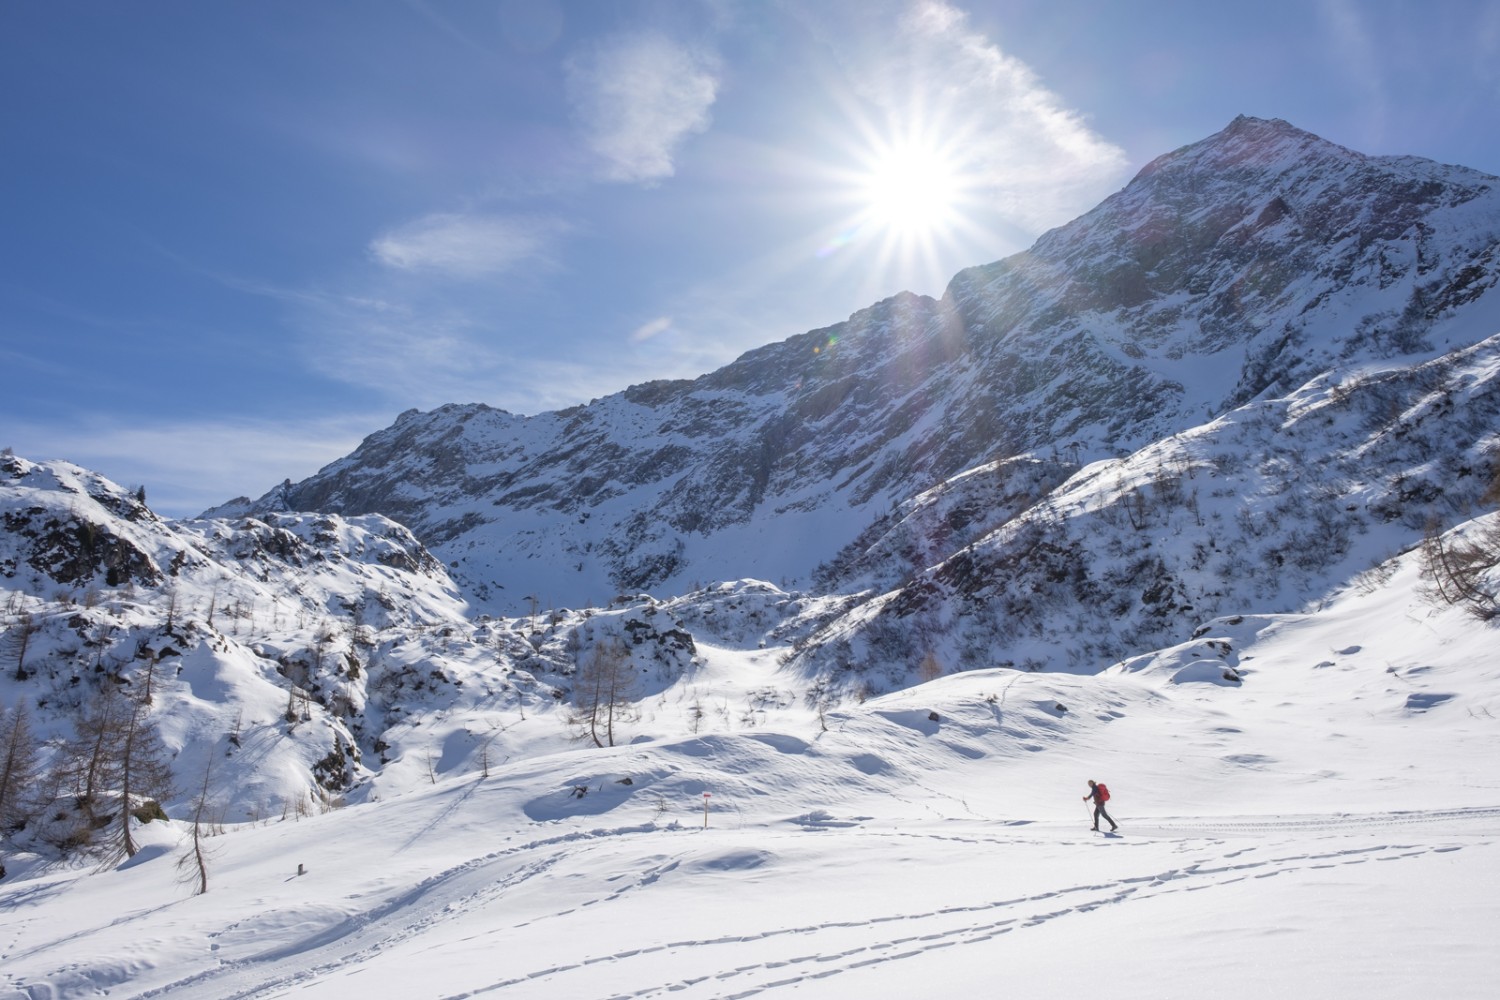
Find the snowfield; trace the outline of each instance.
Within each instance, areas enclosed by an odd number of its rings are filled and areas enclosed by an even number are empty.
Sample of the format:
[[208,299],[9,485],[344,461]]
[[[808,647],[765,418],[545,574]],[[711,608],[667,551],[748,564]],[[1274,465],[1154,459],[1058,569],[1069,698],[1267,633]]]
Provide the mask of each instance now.
[[[1500,670],[1493,629],[1423,599],[1414,555],[1394,563],[1385,587],[1345,592],[1312,614],[1219,619],[1184,644],[1087,676],[996,670],[966,672],[821,714],[803,698],[782,699],[763,713],[681,711],[683,703],[743,706],[748,692],[797,687],[779,672],[780,650],[699,646],[701,666],[642,702],[633,742],[607,749],[573,747],[477,769],[387,768],[372,801],[314,815],[225,825],[210,839],[209,892],[195,896],[176,868],[190,826],[182,821],[141,825],[142,853],[109,871],[22,859],[0,886],[0,997],[506,997],[510,998],[1068,996],[1095,989],[1120,997],[1491,997],[1500,811]],[[1083,796],[1089,776],[1110,783],[1119,835],[1093,834]]]
[[[1104,204],[1010,258],[959,273],[941,300],[898,294],[834,326],[760,348],[702,379],[650,382],[561,412],[521,418],[479,403],[410,411],[312,478],[178,522],[152,512],[144,494],[65,461],[0,456],[0,1000],[111,998],[892,998],[1491,998],[1500,866],[1500,178],[1405,157],[1365,157],[1279,122],[1240,117],[1219,134],[1159,158]],[[1089,830],[1088,778],[1109,784],[1118,834]]]

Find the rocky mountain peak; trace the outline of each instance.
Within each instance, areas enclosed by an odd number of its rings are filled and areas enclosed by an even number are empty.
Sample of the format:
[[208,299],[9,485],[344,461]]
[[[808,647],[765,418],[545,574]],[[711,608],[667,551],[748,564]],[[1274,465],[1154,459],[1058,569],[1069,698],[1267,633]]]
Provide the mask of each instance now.
[[1363,159],[1362,155],[1346,149],[1279,119],[1263,119],[1240,114],[1220,132],[1161,156],[1147,164],[1136,176],[1137,181],[1166,172],[1207,170],[1218,171],[1234,167],[1263,170],[1305,161],[1311,156],[1338,156]]
[[1123,454],[1268,393],[1289,390],[1335,365],[1452,350],[1500,330],[1500,260],[1500,181],[1475,171],[1408,157],[1374,157],[1351,151],[1280,121],[1241,116],[1219,133],[1154,160],[1127,187],[1023,253],[957,274],[941,300],[903,293],[859,311],[843,323],[762,347],[699,379],[651,382],[562,412],[522,418],[478,404],[409,414],[312,478],[232,507],[234,513],[282,509],[384,514],[411,526],[480,605],[513,611],[530,597],[577,605],[623,592],[748,576],[792,584],[806,582],[881,516],[918,493],[977,467],[1032,453],[1065,455],[1076,464]]

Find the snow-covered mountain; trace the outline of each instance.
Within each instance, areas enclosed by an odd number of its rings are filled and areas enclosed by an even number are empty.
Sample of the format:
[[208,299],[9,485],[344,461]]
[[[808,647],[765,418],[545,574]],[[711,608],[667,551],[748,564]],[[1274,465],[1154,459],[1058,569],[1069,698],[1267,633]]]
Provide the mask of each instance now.
[[[158,518],[138,492],[67,463],[0,455],[0,873],[0,996],[272,996],[294,987],[339,997],[359,972],[374,995],[647,996],[919,995],[938,979],[977,994],[1000,968],[1025,971],[1028,996],[1072,996],[1077,985],[1045,974],[1105,948],[1126,997],[1214,991],[1246,997],[1320,981],[1379,995],[1487,996],[1484,934],[1497,914],[1482,875],[1493,867],[1500,549],[1500,179],[1407,157],[1365,158],[1281,123],[1239,118],[1220,134],[1161,158],[1098,208],[1010,259],[960,273],[940,301],[904,294],[691,381],[649,384],[563,412],[521,417],[479,405],[409,413],[312,478],[181,521]],[[1084,839],[1073,787],[1097,768],[1122,795],[1130,855]],[[1298,957],[1268,975],[1244,942],[1291,932]],[[1371,939],[1406,957],[1382,976],[1350,956]],[[214,887],[188,909],[173,857]],[[1381,917],[1396,910],[1440,915],[1421,925]],[[1182,933],[1142,933],[1154,914]]]
[[[24,705],[39,740],[50,746],[54,763],[115,693],[143,698],[174,762],[179,794],[214,766],[222,816],[231,820],[330,801],[363,773],[359,758],[372,742],[363,727],[382,716],[364,674],[375,655],[403,658],[383,637],[399,634],[420,646],[424,629],[465,624],[462,605],[442,568],[406,529],[380,516],[274,515],[258,520],[175,522],[157,517],[138,496],[95,474],[60,461],[40,465],[11,455],[0,457],[0,568],[7,598],[3,646],[5,709]],[[89,842],[88,817],[62,809],[30,832],[42,842]],[[412,653],[408,658],[427,664],[428,655]]]
[[1000,662],[1037,669],[1096,671],[1137,651],[1172,644],[1202,621],[1245,611],[1293,612],[1344,587],[1366,586],[1386,561],[1500,503],[1500,339],[1499,335],[1426,361],[1367,362],[1333,368],[1287,395],[1264,397],[1118,459],[1093,462],[1053,487],[1054,465],[1028,459],[982,467],[911,499],[856,540],[828,570],[838,590],[854,592],[846,611],[809,639],[801,658],[811,674],[843,668],[880,677],[882,691],[905,682],[906,666],[932,653],[951,668],[973,669]]
[[1500,332],[1500,179],[1411,157],[1365,157],[1282,123],[1241,117],[1218,134],[1153,161],[1125,189],[1015,257],[958,274],[941,300],[903,294],[857,313],[844,323],[752,351],[721,370],[690,381],[647,383],[573,409],[524,418],[477,404],[409,412],[312,478],[210,511],[211,515],[287,510],[384,514],[408,526],[446,564],[468,598],[494,612],[601,603],[615,594],[643,590],[677,593],[696,583],[749,576],[797,588],[838,577],[818,571],[892,508],[978,467],[1032,453],[1074,464],[1120,457],[1261,397],[1283,395],[1333,367],[1421,362]]
[[[1280,122],[1238,118],[1225,131],[1155,161],[1118,195],[1011,259],[961,272],[940,301],[905,294],[686,382],[656,382],[554,414],[521,417],[476,404],[409,413],[313,478],[182,521],[157,518],[143,496],[71,464],[0,458],[0,997],[346,997],[352,981],[370,996],[894,996],[994,990],[999,969],[1027,997],[1075,996],[1070,970],[1107,962],[1121,996],[1324,994],[1486,996],[1500,789],[1495,777],[1500,566],[1500,178],[1407,157],[1363,157]],[[1115,786],[1122,840],[1093,840],[1076,797],[1089,773]]]
[[[20,842],[36,850],[111,844],[97,822],[120,811],[115,790],[83,805],[65,763],[83,734],[102,724],[119,695],[146,706],[177,780],[163,800],[179,814],[189,794],[206,785],[216,820],[235,822],[314,811],[380,796],[387,787],[570,747],[574,742],[575,677],[590,651],[614,641],[628,647],[631,698],[648,698],[690,673],[697,661],[696,635],[758,649],[773,629],[794,631],[802,603],[767,584],[729,581],[665,604],[632,598],[607,607],[500,619],[471,616],[442,566],[401,526],[379,515],[270,514],[257,518],[174,521],[155,516],[137,494],[66,462],[37,463],[0,455],[0,596],[0,827],[15,823]],[[9,728],[19,707],[42,755],[21,803],[4,784]],[[78,799],[78,807],[43,808]]]
[[[71,731],[103,676],[128,687],[161,662],[175,667],[185,719],[168,735],[186,777],[211,746],[251,722],[274,732],[276,780],[227,768],[226,801],[374,793],[387,770],[471,767],[476,746],[507,759],[564,741],[579,666],[612,638],[625,642],[644,698],[692,672],[701,645],[781,649],[792,689],[761,700],[831,703],[898,690],[925,675],[998,666],[1088,673],[1188,638],[1205,622],[1232,615],[1296,612],[1348,586],[1370,586],[1390,559],[1463,524],[1494,501],[1500,372],[1500,179],[1407,157],[1362,157],[1280,122],[1240,118],[1219,134],[1154,161],[1124,190],[1014,258],[958,274],[942,301],[901,295],[827,329],[764,347],[697,381],[647,384],[564,412],[522,418],[479,405],[410,413],[313,478],[184,522],[163,521],[137,496],[80,468],[8,457],[0,468],[1,555],[17,696],[34,702],[57,737]],[[198,663],[222,699],[201,696],[186,663]],[[549,738],[514,726],[548,717]]]
[[[787,684],[775,651],[702,646],[701,664],[644,701],[629,745],[480,762],[469,734],[433,714],[435,770],[388,767],[378,800],[343,809],[219,824],[207,841],[207,893],[179,883],[179,861],[192,861],[192,822],[143,824],[136,858],[105,869],[12,853],[0,889],[0,996],[81,998],[459,997],[899,998],[1006,991],[1063,1000],[1107,974],[1109,993],[1132,1000],[1208,995],[1236,1000],[1315,995],[1489,997],[1496,904],[1500,676],[1491,629],[1422,597],[1421,562],[1414,553],[1383,566],[1379,587],[1347,590],[1313,613],[1217,620],[1199,637],[1090,676],[997,669],[968,671],[829,712],[772,697]],[[1091,775],[1110,785],[1119,834],[1093,834],[1081,795]],[[773,610],[727,590],[702,608],[706,617]]]

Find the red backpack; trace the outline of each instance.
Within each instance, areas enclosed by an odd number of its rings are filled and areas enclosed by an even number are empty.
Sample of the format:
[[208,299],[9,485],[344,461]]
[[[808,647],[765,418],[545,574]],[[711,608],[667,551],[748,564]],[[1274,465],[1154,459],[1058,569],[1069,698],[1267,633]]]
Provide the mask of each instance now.
[[1110,798],[1110,793],[1107,787],[1104,783],[1100,782],[1096,784],[1098,792],[1099,801],[1104,802],[1108,801]]

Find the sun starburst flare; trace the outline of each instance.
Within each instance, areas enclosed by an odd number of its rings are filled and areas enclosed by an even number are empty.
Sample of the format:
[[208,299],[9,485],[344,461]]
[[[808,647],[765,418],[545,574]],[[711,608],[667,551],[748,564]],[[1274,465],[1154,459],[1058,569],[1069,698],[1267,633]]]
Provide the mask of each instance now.
[[861,193],[869,223],[899,239],[921,239],[939,235],[956,221],[956,207],[964,188],[961,166],[934,143],[919,144],[904,141],[876,151],[868,166]]
[[882,282],[871,293],[887,294],[900,288],[939,291],[955,267],[956,249],[988,243],[975,223],[984,186],[983,170],[966,151],[965,128],[938,115],[913,116],[920,124],[865,119],[860,122],[847,164],[833,179],[849,212],[819,247],[818,256],[826,259],[862,243],[866,250],[856,256],[872,279]]

